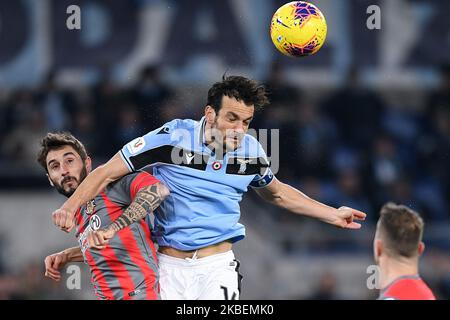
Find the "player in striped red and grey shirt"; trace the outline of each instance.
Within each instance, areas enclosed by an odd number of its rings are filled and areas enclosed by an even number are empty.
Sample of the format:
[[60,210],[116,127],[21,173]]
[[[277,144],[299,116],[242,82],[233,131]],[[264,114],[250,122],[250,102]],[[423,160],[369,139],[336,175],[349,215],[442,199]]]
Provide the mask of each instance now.
[[[147,214],[155,209],[168,194],[168,190],[154,177],[146,172],[138,172],[126,176],[109,184],[106,189],[79,209],[75,217],[79,247],[71,248],[49,256],[45,259],[46,275],[56,280],[60,279],[60,270],[67,262],[85,261],[90,267],[94,289],[98,299],[159,299],[157,259],[154,245],[151,239]],[[84,146],[70,134],[50,133],[42,140],[42,147],[38,160],[46,170],[51,184],[63,195],[70,196],[91,170],[91,159],[87,156]],[[97,247],[98,238],[107,239],[107,243]]]

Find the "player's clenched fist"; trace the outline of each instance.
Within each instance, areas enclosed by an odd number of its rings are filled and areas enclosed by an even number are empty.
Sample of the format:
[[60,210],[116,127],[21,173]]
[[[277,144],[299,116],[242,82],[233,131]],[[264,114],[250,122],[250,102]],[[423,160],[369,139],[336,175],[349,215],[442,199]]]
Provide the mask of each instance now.
[[62,208],[55,210],[52,214],[52,219],[55,225],[59,227],[62,230],[66,232],[70,232],[73,228],[75,226],[74,215],[75,214],[66,209]]
[[97,249],[103,249],[109,241],[109,239],[113,238],[116,232],[111,226],[107,228],[95,231],[91,231],[88,233],[87,240],[90,248]]
[[58,253],[57,253],[47,256],[44,261],[45,267],[45,276],[50,278],[56,281],[60,281],[61,277],[61,274],[59,270],[64,267],[67,263],[68,261],[68,257],[66,253],[62,252]]

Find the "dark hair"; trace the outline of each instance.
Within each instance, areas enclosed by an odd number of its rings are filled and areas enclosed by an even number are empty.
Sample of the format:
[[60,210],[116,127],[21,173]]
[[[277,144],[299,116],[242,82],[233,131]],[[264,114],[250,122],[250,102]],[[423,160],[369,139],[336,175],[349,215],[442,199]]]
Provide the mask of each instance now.
[[224,75],[221,81],[214,84],[208,91],[207,104],[214,108],[217,114],[221,107],[222,97],[226,96],[237,99],[238,101],[242,101],[247,105],[254,105],[256,112],[269,103],[266,91],[263,85],[261,85],[254,81],[241,76],[229,76],[227,77]]
[[57,133],[48,133],[41,141],[41,148],[38,153],[37,160],[44,169],[48,172],[46,160],[48,153],[52,150],[60,149],[65,146],[71,146],[80,156],[83,161],[88,157],[86,150],[83,144],[71,134],[67,132],[59,132]]
[[418,213],[411,209],[403,205],[399,205],[389,202],[381,208],[378,226],[381,235],[386,245],[387,250],[393,255],[401,256],[409,258],[417,255],[418,246],[422,239],[424,226],[424,222]]

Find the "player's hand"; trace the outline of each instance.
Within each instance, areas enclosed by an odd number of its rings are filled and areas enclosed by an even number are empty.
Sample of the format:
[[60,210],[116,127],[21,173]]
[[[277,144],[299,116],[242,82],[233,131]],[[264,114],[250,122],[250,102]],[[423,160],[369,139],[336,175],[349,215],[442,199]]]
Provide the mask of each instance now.
[[90,248],[100,250],[105,248],[111,238],[113,238],[116,232],[113,227],[108,227],[103,229],[95,231],[91,231],[88,233],[87,240]]
[[60,281],[61,277],[61,274],[59,270],[64,267],[67,263],[68,261],[68,257],[66,253],[62,252],[58,253],[57,253],[47,256],[44,261],[45,267],[45,276],[52,279],[56,281]]
[[75,225],[75,213],[63,208],[62,208],[55,210],[52,214],[52,219],[55,225],[59,227],[62,230],[68,233],[72,230]]
[[331,223],[339,227],[351,229],[360,229],[362,224],[355,222],[355,220],[364,221],[366,217],[365,213],[355,209],[343,206],[335,210],[335,216]]

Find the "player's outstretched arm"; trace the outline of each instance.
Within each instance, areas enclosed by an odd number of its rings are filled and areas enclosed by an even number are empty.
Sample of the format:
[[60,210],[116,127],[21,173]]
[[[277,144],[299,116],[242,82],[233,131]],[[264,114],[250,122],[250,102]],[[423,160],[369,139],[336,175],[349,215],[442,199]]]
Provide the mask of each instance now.
[[274,178],[272,182],[264,188],[255,189],[259,196],[271,203],[297,214],[299,214],[315,218],[325,222],[339,227],[353,229],[359,229],[362,225],[353,220],[365,220],[366,214],[360,211],[347,207],[341,207],[338,209],[328,206],[313,199],[307,196],[300,191]]
[[50,278],[56,281],[60,281],[61,277],[60,269],[64,267],[67,263],[74,262],[83,262],[84,260],[82,252],[79,247],[73,247],[64,250],[58,253],[53,254],[46,257],[44,261],[45,267],[45,276]]
[[52,217],[54,224],[67,232],[71,231],[75,225],[74,220],[75,214],[78,208],[95,197],[99,193],[110,183],[129,173],[129,170],[118,153],[106,163],[98,167],[89,174],[78,187],[71,197],[62,205],[62,207],[53,212]]
[[159,183],[144,187],[138,191],[134,199],[121,216],[120,216],[110,225],[103,229],[89,232],[87,239],[90,247],[97,249],[103,249],[110,239],[120,230],[129,226],[133,223],[142,219],[149,213],[155,210],[170,193],[169,189],[162,183],[158,182]]

